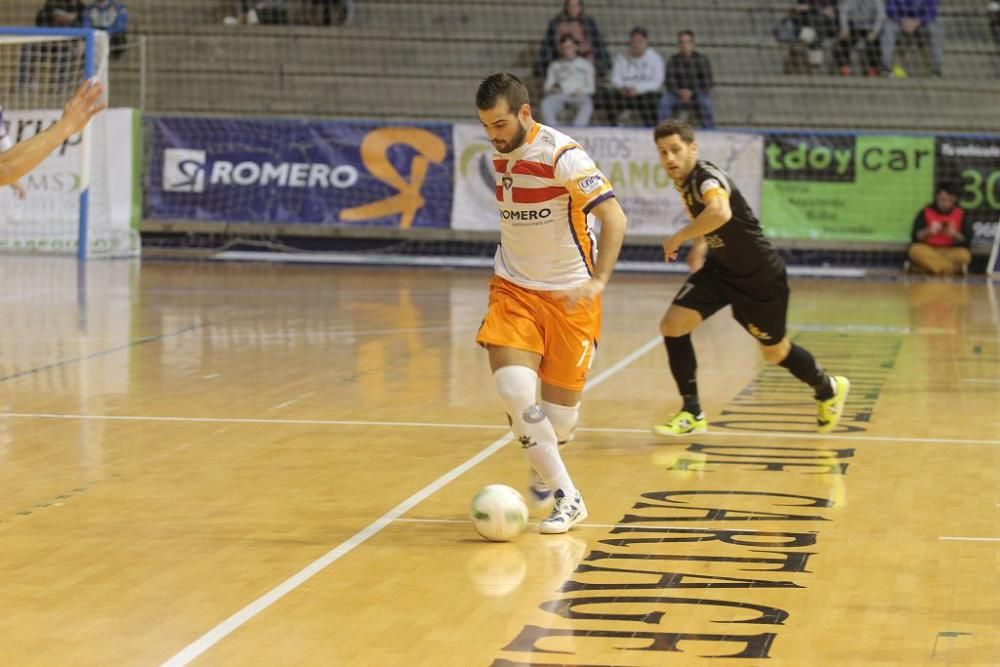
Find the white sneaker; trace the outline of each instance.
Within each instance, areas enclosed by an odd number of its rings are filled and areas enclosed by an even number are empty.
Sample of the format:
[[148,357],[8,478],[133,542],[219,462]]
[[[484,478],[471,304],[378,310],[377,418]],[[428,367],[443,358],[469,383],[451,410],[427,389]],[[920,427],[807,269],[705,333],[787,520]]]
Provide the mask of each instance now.
[[555,503],[551,513],[547,518],[540,522],[540,532],[544,534],[559,534],[567,532],[572,526],[587,518],[588,513],[579,490],[571,500],[566,496],[562,489],[557,489],[554,494]]

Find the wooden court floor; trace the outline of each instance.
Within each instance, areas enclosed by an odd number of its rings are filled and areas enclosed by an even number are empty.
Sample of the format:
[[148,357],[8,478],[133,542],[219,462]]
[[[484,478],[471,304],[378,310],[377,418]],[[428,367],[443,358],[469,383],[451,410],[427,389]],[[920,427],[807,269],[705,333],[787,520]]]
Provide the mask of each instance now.
[[487,271],[187,263],[91,262],[82,273],[72,261],[7,257],[0,266],[0,665],[117,665],[576,666],[729,665],[805,667],[888,665],[1000,665],[1000,286],[982,281],[793,279],[790,332],[830,370],[852,378],[852,393],[840,431],[824,438],[814,434],[811,396],[782,370],[763,367],[753,341],[723,312],[694,334],[709,434],[664,443],[647,430],[678,407],[656,323],[682,277],[618,274],[606,295],[603,338],[584,401],[582,429],[564,455],[591,512],[587,523],[565,536],[539,536],[536,526],[507,545],[484,543],[465,519],[470,496],[488,482],[525,488],[527,464],[510,440],[483,353],[472,341],[485,307]]

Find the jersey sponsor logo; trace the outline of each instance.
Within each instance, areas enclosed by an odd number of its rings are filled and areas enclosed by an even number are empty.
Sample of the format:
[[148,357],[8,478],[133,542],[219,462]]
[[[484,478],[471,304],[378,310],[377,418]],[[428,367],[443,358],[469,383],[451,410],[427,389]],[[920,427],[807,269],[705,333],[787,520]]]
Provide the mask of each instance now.
[[163,159],[163,190],[169,192],[204,193],[209,185],[252,187],[275,186],[297,188],[333,188],[344,189],[352,187],[359,178],[358,169],[351,165],[331,165],[320,163],[280,163],[245,161],[236,163],[223,160],[213,161],[210,166],[206,151],[187,149],[165,149]]
[[578,184],[581,191],[585,194],[591,194],[600,188],[605,182],[603,177],[599,174],[594,174],[583,178],[585,179],[580,180]]
[[551,209],[545,208],[538,210],[523,210],[501,209],[499,211],[501,219],[507,220],[528,221],[546,220],[550,217],[552,213]]
[[711,178],[704,181],[699,187],[699,192],[703,195],[710,190],[715,189],[722,189],[722,185],[716,178]]
[[753,323],[749,323],[747,326],[747,329],[750,334],[759,340],[763,341],[767,341],[772,339],[771,335],[763,331]]
[[721,248],[725,246],[724,240],[719,236],[715,234],[708,234],[704,236],[707,245],[710,248]]

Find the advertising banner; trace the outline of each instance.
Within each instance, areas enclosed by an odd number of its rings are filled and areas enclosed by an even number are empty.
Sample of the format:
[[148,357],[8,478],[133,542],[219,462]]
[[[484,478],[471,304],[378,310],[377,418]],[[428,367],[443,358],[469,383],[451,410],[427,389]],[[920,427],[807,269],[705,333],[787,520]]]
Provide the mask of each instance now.
[[[110,109],[95,117],[91,125],[88,249],[93,256],[131,256],[139,253],[138,223],[140,211],[137,204],[141,190],[137,167],[140,161],[139,112],[131,109]],[[78,244],[80,216],[81,172],[81,134],[76,134],[65,142],[32,171],[20,179],[18,188],[0,188],[0,249],[52,253],[74,253]],[[24,141],[53,125],[61,115],[61,110],[24,110],[4,109],[2,116],[8,135],[14,143]]]
[[767,234],[773,238],[885,242],[903,242],[909,239],[913,219],[918,209],[932,198],[935,172],[934,139],[929,137],[802,134],[768,134],[764,154],[763,209],[761,219]]
[[411,124],[391,126],[375,122],[358,122],[158,117],[150,119],[150,152],[145,215],[153,219],[175,219],[398,228],[447,227],[451,219],[452,173],[451,125],[445,124]]
[[939,137],[936,141],[936,182],[950,181],[958,185],[961,192],[960,203],[966,210],[971,219],[974,233],[973,244],[985,244],[991,242],[996,233],[1000,212],[1000,138],[957,138]]
[[[687,222],[687,215],[681,199],[660,164],[650,128],[571,128],[564,130],[585,148],[611,183],[629,221],[628,235],[668,235]],[[462,230],[498,231],[496,184],[492,157],[493,149],[480,125],[460,124],[454,126],[453,143],[455,147],[455,200],[452,212],[452,228]],[[697,138],[700,156],[727,171],[755,210],[760,210],[761,196],[763,138],[755,135],[720,132],[700,132]]]

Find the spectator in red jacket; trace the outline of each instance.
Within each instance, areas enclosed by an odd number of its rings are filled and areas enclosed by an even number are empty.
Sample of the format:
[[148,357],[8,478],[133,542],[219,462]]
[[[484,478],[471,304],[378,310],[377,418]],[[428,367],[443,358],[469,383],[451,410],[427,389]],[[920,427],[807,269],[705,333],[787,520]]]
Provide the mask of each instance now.
[[907,251],[908,256],[913,265],[919,269],[937,275],[961,275],[966,273],[972,258],[970,249],[972,233],[971,225],[964,209],[958,205],[958,188],[951,183],[942,183],[937,188],[934,202],[921,210],[915,218],[912,233],[912,242]]

